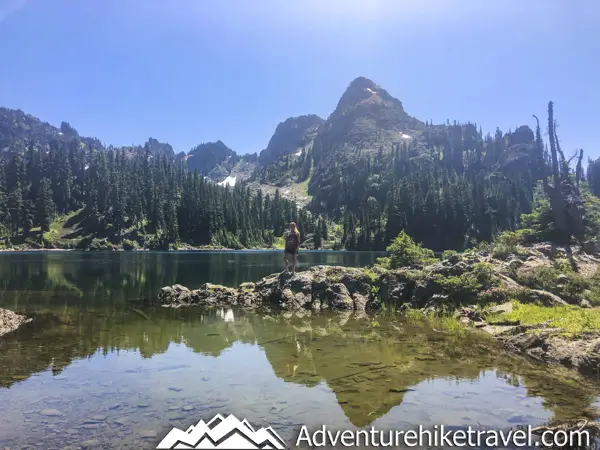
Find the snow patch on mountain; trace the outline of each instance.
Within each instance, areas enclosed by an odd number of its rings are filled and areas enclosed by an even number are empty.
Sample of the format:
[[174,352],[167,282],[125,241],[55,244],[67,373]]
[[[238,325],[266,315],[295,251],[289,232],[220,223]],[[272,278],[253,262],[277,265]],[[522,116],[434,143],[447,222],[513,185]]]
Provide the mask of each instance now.
[[228,185],[232,187],[235,186],[237,177],[233,176],[228,176],[226,179],[221,182],[218,183],[219,185],[224,186]]

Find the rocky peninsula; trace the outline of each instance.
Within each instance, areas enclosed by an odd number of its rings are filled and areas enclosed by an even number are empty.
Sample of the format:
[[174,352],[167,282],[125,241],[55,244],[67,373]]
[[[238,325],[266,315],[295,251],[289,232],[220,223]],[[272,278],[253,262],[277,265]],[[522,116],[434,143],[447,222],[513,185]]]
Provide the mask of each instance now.
[[206,283],[195,290],[179,285],[163,287],[158,296],[163,307],[235,307],[263,312],[290,311],[313,313],[332,311],[353,311],[358,314],[405,313],[418,312],[430,317],[453,317],[459,323],[477,332],[489,335],[502,342],[508,349],[548,363],[560,364],[589,375],[597,375],[600,370],[600,310],[594,306],[600,289],[600,259],[576,248],[571,254],[547,244],[520,246],[508,255],[491,249],[448,255],[440,259],[391,269],[388,260],[369,268],[353,268],[334,266],[317,266],[302,272],[272,274],[255,283],[244,283],[235,288]]

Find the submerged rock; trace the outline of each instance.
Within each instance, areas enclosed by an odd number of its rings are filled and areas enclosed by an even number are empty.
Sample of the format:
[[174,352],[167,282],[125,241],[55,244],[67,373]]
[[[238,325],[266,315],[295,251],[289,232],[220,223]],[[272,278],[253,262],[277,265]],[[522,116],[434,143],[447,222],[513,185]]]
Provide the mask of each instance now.
[[195,290],[190,290],[182,286],[177,285],[162,288],[159,294],[159,301],[166,307],[194,306],[237,306],[247,308],[261,308],[293,311],[302,309],[309,310],[337,310],[362,311],[379,308],[379,303],[371,293],[373,282],[362,269],[332,266],[316,266],[305,272],[272,274],[255,283],[244,283],[236,289],[208,283]]
[[[560,364],[569,368],[575,369],[584,374],[598,376],[600,372],[600,333],[590,333],[570,339],[562,335],[562,330],[557,328],[550,328],[546,325],[545,329],[542,324],[526,329],[522,327],[512,327],[499,334],[495,337],[505,344],[507,348],[513,351],[526,354],[536,359],[549,363]],[[531,332],[535,327],[539,330]]]
[[56,409],[44,409],[40,411],[40,415],[48,417],[59,417],[64,415],[65,414]]
[[31,321],[32,319],[15,313],[12,311],[0,308],[0,336],[11,332],[15,330],[21,326]]

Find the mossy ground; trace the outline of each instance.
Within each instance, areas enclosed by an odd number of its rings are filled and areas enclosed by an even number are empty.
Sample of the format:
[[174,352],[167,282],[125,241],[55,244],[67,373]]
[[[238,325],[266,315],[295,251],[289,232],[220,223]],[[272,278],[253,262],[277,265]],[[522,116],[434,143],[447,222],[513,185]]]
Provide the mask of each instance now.
[[508,321],[513,322],[517,321],[522,325],[533,325],[548,322],[550,327],[562,329],[562,334],[569,337],[576,337],[588,332],[596,332],[600,330],[600,308],[585,309],[577,306],[566,305],[562,306],[546,307],[533,304],[525,304],[515,301],[513,301],[513,312],[490,315],[487,318],[490,324]]
[[2,248],[10,247],[16,250],[22,250],[44,248],[63,248],[67,249],[74,248],[82,241],[79,231],[82,210],[78,210],[68,214],[56,216],[52,221],[47,232],[42,233],[40,227],[33,228],[25,235],[21,235],[11,240],[8,246],[4,242]]

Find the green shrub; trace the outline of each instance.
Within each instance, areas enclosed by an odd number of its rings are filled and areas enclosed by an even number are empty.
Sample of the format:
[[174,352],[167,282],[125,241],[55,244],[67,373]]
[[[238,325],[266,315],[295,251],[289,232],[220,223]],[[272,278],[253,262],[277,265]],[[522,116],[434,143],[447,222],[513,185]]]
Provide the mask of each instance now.
[[377,269],[375,268],[368,267],[363,269],[363,273],[369,278],[372,283],[376,282],[379,277],[379,274],[373,269]]
[[530,294],[530,289],[522,287],[517,288],[501,287],[491,287],[477,293],[477,300],[480,305],[500,304],[511,300],[528,301]]
[[170,250],[172,246],[171,245],[167,237],[166,233],[163,233],[159,235],[153,235],[149,240],[146,245],[149,250]]
[[453,256],[458,254],[459,253],[455,250],[445,250],[442,254],[441,258],[442,260],[446,260]]
[[600,306],[600,267],[594,275],[590,280],[589,292],[584,292],[585,298],[587,300],[594,306]]
[[527,241],[529,241],[534,232],[530,229],[521,229],[516,231],[506,231],[497,236],[492,246],[492,255],[496,258],[505,258],[511,254],[515,254],[516,255],[520,253],[518,246],[523,244]]
[[389,261],[391,269],[418,264],[420,265],[430,263],[436,260],[436,259],[432,250],[425,248],[424,249],[420,243],[415,243],[411,237],[403,231],[392,241],[392,242],[387,248],[387,250],[390,254]]
[[433,275],[434,282],[440,286],[453,302],[462,302],[467,297],[472,297],[478,294],[479,292],[488,290],[496,285],[496,279],[494,278],[491,264],[485,262],[481,262],[474,265],[471,271],[465,272],[458,276],[444,276],[440,274]]
[[335,240],[332,245],[332,250],[334,250],[338,251],[343,249],[344,247],[343,243],[341,241],[337,240]]
[[389,257],[378,257],[376,260],[375,265],[385,269],[390,269],[391,267],[391,258]]
[[540,266],[524,272],[518,272],[516,280],[518,283],[533,289],[551,290],[556,284],[556,278],[559,273],[553,267],[545,266]]
[[492,247],[491,243],[484,241],[482,241],[477,244],[476,249],[477,252],[490,252],[492,248]]
[[516,277],[517,282],[532,289],[539,289],[548,291],[560,297],[569,302],[579,302],[585,298],[592,302],[592,299],[588,298],[593,290],[595,285],[594,278],[588,279],[578,273],[572,271],[570,264],[559,261],[555,266],[540,266],[525,272],[519,272]]

